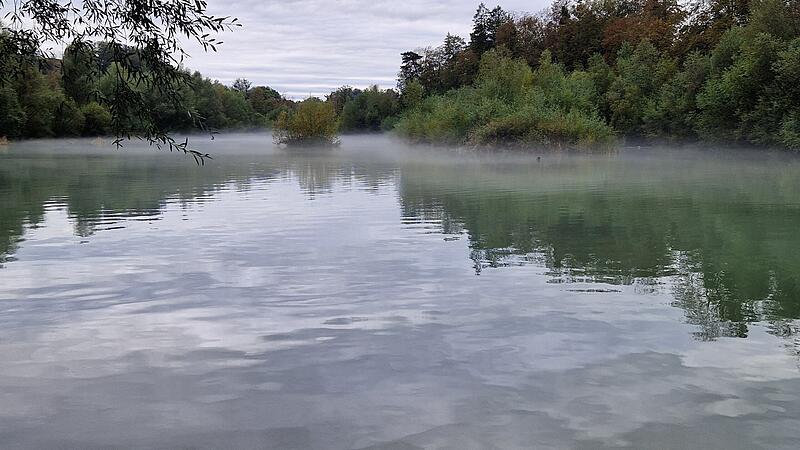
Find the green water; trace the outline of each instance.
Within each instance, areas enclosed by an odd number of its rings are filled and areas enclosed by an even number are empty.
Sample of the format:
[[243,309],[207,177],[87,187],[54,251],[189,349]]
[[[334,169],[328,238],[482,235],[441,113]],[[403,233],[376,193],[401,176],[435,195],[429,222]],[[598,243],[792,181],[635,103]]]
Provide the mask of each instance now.
[[338,150],[292,152],[274,148],[267,135],[233,135],[196,143],[215,157],[203,168],[181,156],[139,147],[116,151],[89,141],[31,141],[0,148],[0,444],[4,448],[106,448],[110,446],[174,448],[796,448],[800,433],[800,345],[796,337],[800,307],[800,159],[789,155],[717,149],[624,149],[614,155],[488,155],[438,148],[412,148],[384,136],[346,137]]

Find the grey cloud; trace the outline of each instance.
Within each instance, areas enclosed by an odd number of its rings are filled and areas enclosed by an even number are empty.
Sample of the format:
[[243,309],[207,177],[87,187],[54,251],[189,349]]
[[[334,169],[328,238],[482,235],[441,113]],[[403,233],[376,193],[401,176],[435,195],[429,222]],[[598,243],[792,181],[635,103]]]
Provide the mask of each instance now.
[[[302,98],[312,95],[323,95],[344,84],[362,88],[375,83],[384,88],[393,87],[401,52],[415,48],[439,44],[447,32],[467,37],[477,1],[446,0],[442,1],[420,0],[395,1],[379,0],[368,1],[362,0],[329,1],[319,0],[261,1],[249,0],[227,1],[211,0],[208,7],[213,14],[236,16],[242,23],[243,27],[218,37],[225,42],[216,53],[204,53],[196,44],[186,46],[193,58],[187,60],[187,66],[223,83],[229,84],[239,77],[247,78],[255,84],[269,85],[289,97]],[[516,11],[538,11],[547,6],[548,0],[514,0],[502,3],[503,8]]]

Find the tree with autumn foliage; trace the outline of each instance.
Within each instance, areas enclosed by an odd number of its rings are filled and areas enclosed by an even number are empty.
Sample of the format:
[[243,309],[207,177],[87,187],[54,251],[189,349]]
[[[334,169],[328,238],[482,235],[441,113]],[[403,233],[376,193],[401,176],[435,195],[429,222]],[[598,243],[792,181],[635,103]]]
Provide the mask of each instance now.
[[[412,137],[481,140],[490,136],[527,140],[537,136],[531,130],[554,129],[531,120],[539,114],[520,116],[535,99],[491,95],[486,89],[489,78],[479,75],[486,62],[482,56],[491,52],[493,62],[509,68],[518,66],[509,61],[524,62],[536,77],[553,72],[541,66],[556,67],[576,80],[570,89],[581,89],[581,99],[591,99],[593,109],[559,113],[554,117],[573,118],[572,126],[563,122],[563,130],[581,130],[593,113],[621,137],[644,139],[692,139],[706,141],[727,141],[800,149],[800,96],[796,91],[800,81],[800,2],[793,0],[709,0],[686,2],[675,0],[556,0],[544,14],[511,16],[498,6],[492,9],[481,3],[476,11],[468,45],[442,59],[437,48],[418,52],[419,70],[414,78],[415,96],[421,92],[425,98],[410,105],[400,122],[401,130]],[[559,88],[557,98],[578,97],[578,93]]]

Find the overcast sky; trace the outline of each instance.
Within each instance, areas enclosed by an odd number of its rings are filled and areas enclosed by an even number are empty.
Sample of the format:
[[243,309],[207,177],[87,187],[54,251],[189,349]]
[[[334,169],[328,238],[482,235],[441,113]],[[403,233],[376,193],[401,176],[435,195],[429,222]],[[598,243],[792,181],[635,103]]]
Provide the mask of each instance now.
[[[402,51],[440,43],[448,31],[468,39],[472,17],[479,1],[461,0],[209,0],[209,10],[216,15],[233,15],[244,25],[236,31],[220,35],[224,43],[217,53],[206,53],[193,46],[187,47],[192,57],[186,65],[228,85],[238,77],[245,77],[255,84],[268,85],[291,98],[304,98],[310,95],[323,95],[344,84],[362,88],[374,83],[385,88],[394,86]],[[505,10],[539,12],[549,5],[550,0],[508,0],[501,3]],[[495,2],[488,2],[486,6],[495,7]]]

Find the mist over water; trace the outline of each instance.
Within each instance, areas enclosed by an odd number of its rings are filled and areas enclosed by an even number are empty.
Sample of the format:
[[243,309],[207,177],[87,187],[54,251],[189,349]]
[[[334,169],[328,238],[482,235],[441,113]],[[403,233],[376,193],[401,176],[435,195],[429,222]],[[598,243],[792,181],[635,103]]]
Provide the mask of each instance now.
[[0,446],[7,448],[195,447],[204,448],[796,448],[800,433],[800,364],[797,320],[800,315],[800,160],[791,155],[720,149],[630,148],[612,154],[494,153],[412,146],[385,136],[346,136],[337,150],[276,148],[266,133],[193,138],[195,145],[215,157],[201,167],[186,157],[135,145],[120,151],[90,140],[31,141],[0,148]]

